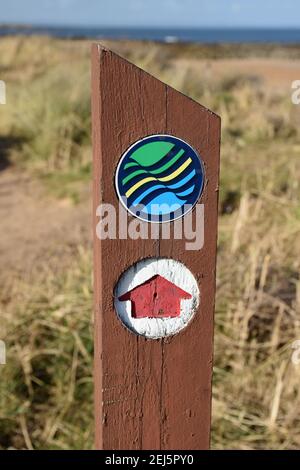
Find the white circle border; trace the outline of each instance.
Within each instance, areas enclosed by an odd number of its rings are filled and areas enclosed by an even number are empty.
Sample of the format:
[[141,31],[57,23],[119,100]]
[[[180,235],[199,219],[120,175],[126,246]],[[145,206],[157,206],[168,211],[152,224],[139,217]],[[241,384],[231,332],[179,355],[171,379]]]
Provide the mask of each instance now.
[[[204,163],[198,152],[188,143],[184,140],[180,138],[173,135],[167,134],[152,134],[140,139],[132,144],[121,156],[116,169],[115,174],[114,182],[116,192],[119,200],[123,206],[133,217],[137,218],[142,221],[148,223],[160,224],[165,223],[171,223],[181,218],[185,217],[188,213],[192,211],[199,200],[203,194],[205,179],[205,172]],[[182,142],[190,148],[197,156],[199,160],[202,170],[203,176],[201,188],[199,192],[199,197],[195,202],[186,212],[171,220],[154,221],[148,220],[138,216],[133,212],[129,208],[124,202],[121,195],[119,191],[118,182],[118,176],[120,167],[123,161],[132,148],[141,142],[142,142],[154,137],[167,137],[174,138]]]

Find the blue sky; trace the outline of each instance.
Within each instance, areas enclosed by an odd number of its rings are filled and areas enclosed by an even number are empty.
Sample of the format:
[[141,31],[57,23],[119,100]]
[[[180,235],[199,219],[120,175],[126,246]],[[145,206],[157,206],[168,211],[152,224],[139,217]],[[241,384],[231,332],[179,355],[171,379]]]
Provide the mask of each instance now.
[[1,0],[0,13],[0,22],[30,23],[34,24],[41,23],[45,24],[111,26],[156,26],[209,27],[213,26],[236,27],[252,26],[271,27],[300,27],[300,0],[294,0],[145,0]]

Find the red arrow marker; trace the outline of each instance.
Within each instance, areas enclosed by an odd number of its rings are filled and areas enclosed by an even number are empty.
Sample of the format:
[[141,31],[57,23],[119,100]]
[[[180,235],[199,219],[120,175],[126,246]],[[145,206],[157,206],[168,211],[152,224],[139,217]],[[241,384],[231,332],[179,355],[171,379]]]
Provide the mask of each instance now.
[[172,318],[180,316],[180,303],[181,299],[190,299],[192,295],[180,288],[163,277],[159,275],[155,275],[142,284],[119,297],[119,301],[126,301],[130,300],[132,303],[132,317],[137,318]]

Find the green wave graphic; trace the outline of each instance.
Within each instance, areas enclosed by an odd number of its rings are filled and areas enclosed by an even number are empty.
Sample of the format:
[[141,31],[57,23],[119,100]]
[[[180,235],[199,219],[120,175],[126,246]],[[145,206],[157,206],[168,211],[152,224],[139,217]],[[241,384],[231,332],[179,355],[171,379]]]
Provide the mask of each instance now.
[[[151,166],[159,162],[175,145],[175,144],[169,142],[161,141],[157,141],[155,142],[151,142],[142,146],[133,153],[130,158],[132,159],[140,165],[146,167]],[[127,165],[131,165],[129,162],[123,169],[127,169],[128,167]]]
[[[127,183],[136,176],[140,175],[141,174],[148,174],[155,175],[159,174],[163,172],[169,168],[178,161],[180,157],[184,154],[184,150],[182,148],[170,161],[160,167],[156,169],[151,171],[147,170],[139,169],[131,173],[126,177],[122,180],[122,184],[126,184]],[[136,162],[133,166],[137,166]],[[129,165],[132,166],[131,162]],[[127,168],[129,167],[126,164]]]

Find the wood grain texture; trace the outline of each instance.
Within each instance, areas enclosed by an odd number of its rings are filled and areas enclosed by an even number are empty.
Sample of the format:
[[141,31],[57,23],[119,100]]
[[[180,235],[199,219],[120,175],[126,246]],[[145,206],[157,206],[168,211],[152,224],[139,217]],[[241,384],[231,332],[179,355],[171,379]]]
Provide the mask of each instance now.
[[[206,184],[202,197],[205,207],[205,246],[199,252],[185,250],[185,240],[100,240],[94,236],[94,292],[95,314],[95,407],[96,449],[207,449],[209,445],[212,360],[213,322],[215,279],[220,122],[219,117],[108,50],[98,45],[92,45],[92,114],[93,134],[94,234],[97,222],[96,209],[101,202],[119,206],[114,186],[114,174],[120,157],[131,144],[147,135],[168,133],[184,139],[199,152],[205,164]],[[157,256],[169,257],[181,261],[192,271],[199,283],[201,298],[199,310],[190,325],[180,334],[164,340],[149,340],[133,334],[123,327],[114,311],[113,290],[121,274],[139,259]]]

